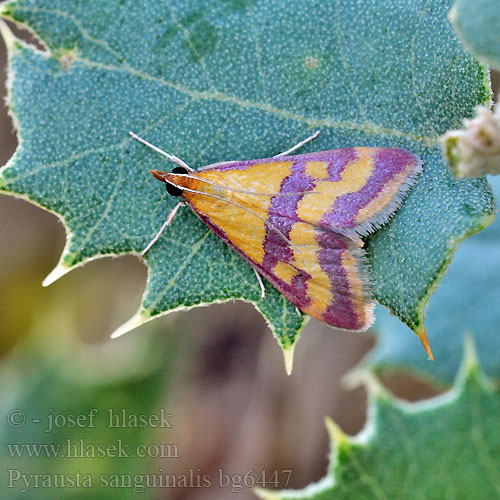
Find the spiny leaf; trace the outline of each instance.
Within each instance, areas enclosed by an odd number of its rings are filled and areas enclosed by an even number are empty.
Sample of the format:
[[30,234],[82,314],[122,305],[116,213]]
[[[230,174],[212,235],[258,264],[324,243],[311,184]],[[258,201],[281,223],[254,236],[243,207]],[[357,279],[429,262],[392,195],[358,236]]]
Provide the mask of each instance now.
[[[373,273],[375,298],[420,335],[423,331],[423,307],[446,267],[458,241],[485,226],[495,207],[485,179],[456,182],[450,177],[440,155],[437,137],[472,113],[474,105],[489,102],[487,71],[464,52],[446,21],[449,1],[431,0],[422,5],[391,0],[375,0],[360,7],[355,2],[280,0],[155,2],[102,0],[84,4],[67,0],[15,0],[1,5],[2,16],[28,26],[49,49],[45,54],[9,38],[9,105],[19,131],[20,147],[0,175],[0,189],[24,197],[61,216],[69,237],[59,264],[49,281],[99,255],[138,253],[155,234],[173,203],[146,171],[150,168],[166,168],[163,158],[127,138],[130,129],[196,167],[222,160],[268,157],[286,149],[308,135],[312,129],[321,129],[321,135],[302,152],[348,146],[401,146],[421,156],[425,171],[392,222],[367,240]],[[283,348],[290,351],[304,322],[291,305],[269,286],[265,302],[259,303],[259,286],[251,269],[188,212],[179,215],[146,257],[149,274],[141,309],[126,327],[132,327],[175,309],[238,298],[257,303]]]
[[[410,336],[404,334],[405,327],[398,321],[379,307],[376,325],[378,343],[366,363],[378,370],[403,368],[413,370],[421,376],[429,378],[442,384],[451,384],[460,363],[462,338],[469,331],[475,335],[479,359],[483,368],[488,376],[500,379],[500,364],[499,360],[500,344],[500,258],[499,248],[500,236],[500,221],[498,217],[489,227],[460,245],[448,272],[438,289],[429,302],[427,313],[427,322],[430,340],[435,357],[440,362],[430,363],[421,356],[416,349],[418,342]],[[500,196],[500,178],[494,176],[491,180],[496,197]]]
[[470,360],[451,391],[433,400],[412,404],[398,402],[384,392],[375,393],[368,385],[372,400],[369,418],[364,431],[354,439],[345,435],[330,420],[327,425],[332,443],[329,468],[326,477],[302,490],[273,492],[268,490],[257,490],[258,497],[267,500],[371,500],[376,499],[441,500],[446,498],[458,500],[491,500],[500,498],[500,429],[498,425],[498,413],[500,409],[500,393],[492,388],[484,381],[474,360]]

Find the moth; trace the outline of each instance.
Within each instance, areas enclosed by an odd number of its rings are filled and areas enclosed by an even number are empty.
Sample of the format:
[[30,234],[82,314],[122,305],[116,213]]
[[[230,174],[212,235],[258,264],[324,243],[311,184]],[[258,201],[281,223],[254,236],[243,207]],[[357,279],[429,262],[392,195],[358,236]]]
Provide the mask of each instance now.
[[[245,161],[234,161],[212,164],[195,171],[182,160],[162,150],[130,131],[131,136],[164,156],[177,165],[171,172],[151,170],[151,174],[166,185],[167,193],[181,200],[169,214],[160,230],[144,250],[143,255],[151,248],[182,206],[187,206],[213,232],[252,266],[259,281],[263,298],[265,293],[261,275],[301,311],[333,327],[351,331],[364,331],[374,322],[373,303],[370,291],[370,273],[362,238],[386,223],[399,207],[422,169],[420,158],[405,149],[386,147],[350,147],[290,156],[290,154],[316,137],[319,131],[288,150],[270,158]],[[420,340],[432,360],[432,355],[426,338]]]

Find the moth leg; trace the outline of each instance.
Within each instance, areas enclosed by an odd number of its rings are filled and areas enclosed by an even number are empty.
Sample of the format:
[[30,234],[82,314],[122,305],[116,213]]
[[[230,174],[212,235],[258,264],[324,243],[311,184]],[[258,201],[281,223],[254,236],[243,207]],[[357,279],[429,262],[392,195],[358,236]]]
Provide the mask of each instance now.
[[299,317],[302,317],[302,313],[300,309],[296,306],[295,307],[296,312]]
[[155,151],[164,156],[174,163],[189,170],[194,172],[194,169],[188,166],[184,161],[172,154],[167,153],[156,146],[155,146],[131,131],[129,131],[129,135],[133,138],[137,140]]
[[265,288],[261,277],[254,267],[252,267],[257,278],[261,291],[260,300],[263,300],[265,297]]
[[184,202],[179,202],[170,212],[167,216],[165,221],[159,231],[143,250],[140,255],[143,257],[156,242],[159,238],[166,227],[168,226],[175,216],[179,208],[185,204]]
[[276,155],[272,157],[275,157],[286,156],[292,152],[298,149],[307,143],[311,141],[317,137],[319,135],[320,131],[318,129],[315,133],[305,139],[286,151]]

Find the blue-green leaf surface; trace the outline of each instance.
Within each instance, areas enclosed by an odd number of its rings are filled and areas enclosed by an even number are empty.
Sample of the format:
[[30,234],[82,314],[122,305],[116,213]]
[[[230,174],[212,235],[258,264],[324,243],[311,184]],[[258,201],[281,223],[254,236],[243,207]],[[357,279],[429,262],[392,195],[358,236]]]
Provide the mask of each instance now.
[[[436,292],[430,299],[426,316],[426,321],[429,339],[436,361],[432,363],[421,357],[416,349],[418,341],[405,333],[408,329],[384,310],[378,308],[376,327],[378,342],[367,362],[378,369],[410,368],[422,376],[444,383],[451,383],[460,363],[464,333],[473,333],[483,371],[492,377],[500,379],[500,220],[498,218],[480,234],[475,235],[461,244],[447,273]],[[492,176],[491,181],[496,196],[500,198],[500,179]]]
[[[61,216],[69,235],[61,260],[51,279],[97,256],[139,252],[156,232],[174,203],[148,173],[149,168],[167,168],[164,159],[127,137],[130,129],[196,167],[218,161],[266,157],[283,151],[319,128],[322,135],[301,152],[349,146],[400,146],[419,154],[425,170],[400,211],[388,225],[368,239],[368,249],[373,272],[375,297],[415,331],[423,332],[423,306],[447,265],[457,242],[486,225],[495,208],[486,180],[452,180],[441,157],[437,137],[446,130],[460,125],[462,117],[470,115],[475,105],[489,101],[489,89],[486,70],[465,53],[446,20],[450,1],[403,2],[396,0],[372,0],[368,2],[295,0],[198,0],[150,2],[143,0],[97,0],[89,3],[66,0],[16,0],[2,4],[1,15],[29,27],[47,47],[46,53],[17,42],[4,30],[10,51],[9,103],[22,143],[0,175],[0,189],[26,198]],[[200,304],[239,298],[257,303],[284,349],[292,347],[304,320],[286,300],[268,286],[266,301],[259,303],[260,288],[250,267],[212,234],[188,211],[182,212],[146,256],[149,274],[141,309],[125,328],[134,327],[163,313]]]
[[500,71],[500,8],[498,0],[456,0],[448,15],[456,33],[460,38],[468,50],[482,61],[490,65]]
[[329,420],[328,425],[332,446],[329,469],[324,479],[301,490],[284,490],[277,492],[266,490],[256,490],[261,500],[444,500],[498,500],[500,496],[500,428],[497,423],[500,409],[500,394],[482,376],[474,359],[471,362],[458,378],[453,388],[442,396],[414,404],[402,403],[368,383],[368,391],[372,398],[368,421],[363,432],[353,438],[347,436]]

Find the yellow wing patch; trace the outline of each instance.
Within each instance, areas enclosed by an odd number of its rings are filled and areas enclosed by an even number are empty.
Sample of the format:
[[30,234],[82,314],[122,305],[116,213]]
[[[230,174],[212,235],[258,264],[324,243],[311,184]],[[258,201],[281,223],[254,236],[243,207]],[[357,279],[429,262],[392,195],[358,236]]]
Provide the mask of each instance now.
[[313,190],[318,193],[313,196],[303,197],[298,206],[297,211],[298,217],[313,224],[323,219],[324,215],[329,212],[334,204],[337,197],[349,193],[359,191],[366,183],[372,173],[373,169],[372,157],[373,151],[366,148],[358,148],[358,159],[348,164],[340,175],[340,180],[335,182],[327,181],[321,181],[317,182]]
[[282,261],[279,261],[274,267],[272,271],[279,279],[290,285],[292,284],[293,278],[297,276],[297,270],[289,264]]
[[[210,220],[224,232],[229,241],[243,252],[256,264],[261,264],[265,255],[263,243],[266,235],[266,220],[271,202],[272,196],[258,196],[236,192],[215,187],[200,181],[193,181],[193,189],[224,198],[220,200],[207,196],[188,193],[185,196],[196,211],[207,216]],[[290,175],[293,162],[289,161],[255,164],[247,169],[236,169],[218,171],[214,170],[208,170],[197,173],[198,178],[207,180],[221,186],[227,186],[238,190],[258,192],[279,193],[283,179]],[[252,211],[256,216],[235,205],[240,205]]]
[[319,161],[310,161],[306,162],[305,169],[305,174],[309,177],[319,179],[326,179],[329,177],[328,168],[329,164],[327,162]]

